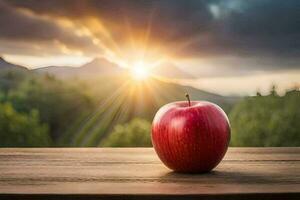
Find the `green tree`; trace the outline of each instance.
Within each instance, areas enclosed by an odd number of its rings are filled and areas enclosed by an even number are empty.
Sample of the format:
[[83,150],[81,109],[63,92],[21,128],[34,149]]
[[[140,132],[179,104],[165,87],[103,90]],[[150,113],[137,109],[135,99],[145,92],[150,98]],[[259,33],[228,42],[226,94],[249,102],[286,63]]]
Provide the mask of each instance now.
[[29,113],[33,109],[39,110],[41,122],[46,123],[49,125],[50,132],[52,139],[56,141],[70,128],[75,124],[76,120],[84,114],[90,112],[92,103],[89,96],[84,93],[85,91],[76,85],[69,84],[52,76],[44,75],[45,76],[31,77],[21,83],[18,88],[9,92],[6,100],[12,103],[14,108],[19,112],[24,112]]
[[137,118],[135,118],[128,123],[121,125],[116,125],[112,133],[102,142],[101,146],[108,147],[147,147],[152,146],[151,142],[151,138],[150,134],[151,126],[149,122],[145,120]]
[[44,124],[40,124],[39,119],[39,115],[37,110],[32,110],[27,114],[23,113],[19,113],[15,111],[11,104],[7,103],[3,104],[0,104],[0,147],[34,147],[51,146],[51,140],[48,134],[48,127]]
[[285,96],[278,96],[273,86],[270,95],[266,96],[247,97],[235,106],[229,116],[232,128],[232,134],[231,145],[234,146],[300,146],[300,110],[299,106],[300,98],[300,92],[295,90],[287,92]]

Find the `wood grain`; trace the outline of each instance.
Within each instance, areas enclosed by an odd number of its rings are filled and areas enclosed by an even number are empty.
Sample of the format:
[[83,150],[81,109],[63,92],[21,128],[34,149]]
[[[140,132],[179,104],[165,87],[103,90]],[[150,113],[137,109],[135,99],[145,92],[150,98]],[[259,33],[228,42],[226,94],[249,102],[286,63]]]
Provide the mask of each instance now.
[[0,152],[0,199],[124,199],[175,199],[221,199],[300,199],[300,148],[230,148],[224,159],[216,169],[210,173],[204,174],[178,174],[169,170],[160,162],[152,148],[2,148]]

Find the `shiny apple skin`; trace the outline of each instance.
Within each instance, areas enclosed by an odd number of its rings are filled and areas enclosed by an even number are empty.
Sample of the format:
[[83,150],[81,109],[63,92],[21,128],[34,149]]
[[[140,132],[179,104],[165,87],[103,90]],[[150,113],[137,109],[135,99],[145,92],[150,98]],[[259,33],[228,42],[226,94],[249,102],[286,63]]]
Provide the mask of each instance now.
[[187,101],[183,101],[181,102],[176,102],[165,105],[155,115],[152,125],[152,143],[155,150],[162,162],[169,168],[177,172],[192,173],[202,173],[210,171],[219,164],[227,151],[230,138],[230,126],[229,121],[224,111],[218,106],[212,103],[204,101],[192,101],[190,107]]

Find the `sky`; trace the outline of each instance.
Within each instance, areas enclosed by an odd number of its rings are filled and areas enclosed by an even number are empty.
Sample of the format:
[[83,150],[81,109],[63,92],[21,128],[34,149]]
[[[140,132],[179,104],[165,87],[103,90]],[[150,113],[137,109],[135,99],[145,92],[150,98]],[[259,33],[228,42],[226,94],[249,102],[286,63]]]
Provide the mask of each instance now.
[[279,90],[283,91],[300,83],[300,0],[253,0],[249,1],[241,0],[146,0],[89,0],[53,0],[49,1],[29,0],[0,0],[0,53],[6,60],[33,68],[55,65],[64,66],[78,66],[91,60],[96,57],[104,57],[113,62],[125,67],[136,61],[142,60],[150,64],[165,63],[171,62],[187,73],[192,74],[191,78],[182,77],[179,82],[222,94],[253,94],[258,90],[262,92],[267,92],[272,84],[276,84]]

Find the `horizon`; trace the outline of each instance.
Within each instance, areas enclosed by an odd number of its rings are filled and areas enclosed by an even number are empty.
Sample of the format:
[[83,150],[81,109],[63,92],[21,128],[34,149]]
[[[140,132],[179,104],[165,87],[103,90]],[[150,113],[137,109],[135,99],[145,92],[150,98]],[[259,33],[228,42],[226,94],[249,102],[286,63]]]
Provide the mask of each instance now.
[[[194,87],[194,88],[208,92],[214,93],[218,95],[229,96],[243,97],[244,96],[252,96],[256,95],[257,91],[263,95],[269,95],[271,87],[275,86],[277,91],[279,95],[283,95],[287,92],[296,89],[300,90],[299,89],[299,84],[295,82],[294,85],[292,85],[283,89],[279,90],[278,91],[278,87],[279,86],[274,83],[271,84],[269,88],[268,89],[267,87],[265,91],[260,90],[259,88],[252,93],[233,93],[227,92],[229,93],[224,93],[212,90],[210,89],[212,88],[204,88],[200,85],[201,86],[197,87],[197,84],[189,83],[189,79],[183,79],[167,78],[163,78],[164,81],[172,83],[179,84],[183,86],[187,86]],[[64,67],[75,68],[79,68],[91,63],[100,59],[105,59],[107,58],[96,57],[78,66],[68,66],[64,65],[58,66],[60,65],[52,66],[44,66],[35,68],[31,68],[22,64],[23,63],[17,63],[11,62],[4,57],[5,56],[0,56],[4,61],[14,65],[19,65],[29,70],[36,70],[46,68],[59,67],[66,68]],[[116,63],[111,62],[121,69],[124,69],[124,68],[125,67],[120,66]],[[130,69],[125,69],[126,70],[130,73]],[[104,66],[100,66],[98,67],[102,67]]]

